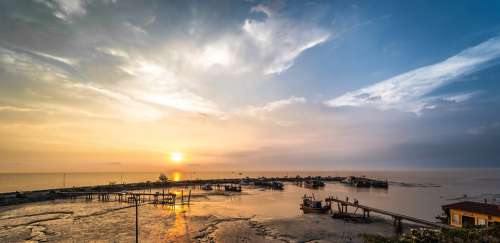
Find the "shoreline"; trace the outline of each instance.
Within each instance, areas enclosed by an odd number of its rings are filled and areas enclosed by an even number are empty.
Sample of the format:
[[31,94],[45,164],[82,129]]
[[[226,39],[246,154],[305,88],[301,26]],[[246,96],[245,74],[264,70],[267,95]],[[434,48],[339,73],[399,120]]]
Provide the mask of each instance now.
[[28,191],[20,191],[0,193],[0,206],[16,205],[25,203],[45,201],[64,198],[63,195],[58,194],[58,192],[73,192],[77,191],[84,192],[116,192],[140,190],[164,188],[183,187],[198,187],[207,184],[217,185],[232,184],[239,184],[242,180],[259,181],[270,181],[293,182],[301,182],[312,178],[330,182],[340,182],[347,177],[333,177],[329,176],[325,177],[318,176],[316,177],[297,177],[251,178],[223,179],[186,180],[162,182],[158,181],[152,182],[151,181],[134,183],[114,184],[90,186],[74,187],[48,189]]

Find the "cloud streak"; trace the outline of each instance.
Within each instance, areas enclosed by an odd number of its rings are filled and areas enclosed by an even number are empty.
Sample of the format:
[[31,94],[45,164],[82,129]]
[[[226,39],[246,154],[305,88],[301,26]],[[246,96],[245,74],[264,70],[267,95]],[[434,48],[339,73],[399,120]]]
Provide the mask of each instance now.
[[80,17],[86,15],[85,1],[81,0],[55,0],[53,1],[41,0],[42,4],[43,2],[47,7],[51,8],[54,12],[53,11],[54,16],[65,21],[69,21],[74,17]]
[[373,107],[382,110],[393,109],[421,114],[423,110],[433,108],[432,101],[439,100],[446,100],[456,102],[462,102],[473,96],[471,94],[458,96],[439,96],[432,98],[424,97],[433,91],[450,83],[460,77],[477,71],[486,66],[488,62],[500,57],[500,37],[495,37],[463,51],[441,62],[412,70],[364,88],[346,93],[338,97],[324,102],[326,106],[335,107],[343,107],[347,106],[356,107]]
[[307,103],[307,99],[303,97],[290,96],[290,98],[284,99],[269,102],[260,106],[249,106],[241,111],[235,113],[240,114],[256,118],[262,121],[271,121],[275,124],[281,126],[288,126],[296,123],[292,121],[278,120],[274,119],[270,114],[291,106],[299,104],[303,104]]

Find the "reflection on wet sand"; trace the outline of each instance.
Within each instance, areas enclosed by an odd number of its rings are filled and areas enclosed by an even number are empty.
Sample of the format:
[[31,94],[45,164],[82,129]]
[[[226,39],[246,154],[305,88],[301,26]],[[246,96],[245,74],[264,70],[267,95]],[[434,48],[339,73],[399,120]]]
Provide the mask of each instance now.
[[172,211],[173,215],[174,213],[173,220],[173,225],[168,229],[167,234],[167,238],[170,239],[175,239],[175,241],[180,242],[190,242],[191,236],[189,230],[189,226],[187,213],[184,207],[188,207],[186,206],[180,205],[176,205]]

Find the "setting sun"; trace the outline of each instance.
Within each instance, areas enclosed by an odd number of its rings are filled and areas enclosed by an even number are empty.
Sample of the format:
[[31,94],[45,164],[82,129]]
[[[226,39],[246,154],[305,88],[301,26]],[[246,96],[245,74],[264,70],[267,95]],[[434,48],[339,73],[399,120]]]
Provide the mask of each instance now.
[[182,161],[184,157],[183,153],[177,152],[172,152],[170,155],[170,160],[177,163],[183,162]]

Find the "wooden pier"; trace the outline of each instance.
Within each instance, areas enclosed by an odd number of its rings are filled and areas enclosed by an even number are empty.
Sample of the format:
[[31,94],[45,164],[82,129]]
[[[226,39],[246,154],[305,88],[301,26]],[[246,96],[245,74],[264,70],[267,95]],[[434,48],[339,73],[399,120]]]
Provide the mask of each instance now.
[[181,190],[179,197],[176,193],[162,191],[162,192],[151,193],[129,192],[108,192],[86,191],[78,191],[70,192],[66,191],[62,192],[57,192],[58,195],[67,198],[74,199],[83,197],[87,201],[91,201],[95,198],[99,201],[114,201],[131,203],[135,203],[136,199],[139,202],[148,202],[154,204],[174,205],[179,204],[189,204],[191,197],[191,190],[189,190],[187,195],[184,194],[184,190]]
[[379,214],[392,217],[394,221],[394,225],[398,231],[402,231],[402,221],[404,220],[426,226],[434,228],[447,229],[453,229],[453,227],[449,225],[444,224],[414,217],[392,212],[385,210],[363,205],[359,204],[357,201],[353,202],[350,202],[346,200],[341,200],[333,197],[325,198],[325,201],[337,203],[338,210],[340,214],[347,214],[349,206],[355,208],[354,214],[359,210],[361,210],[363,214],[362,215],[363,218],[370,218],[370,212],[378,213]]

